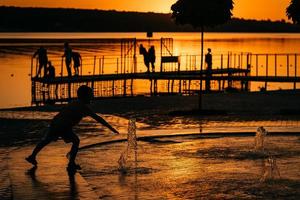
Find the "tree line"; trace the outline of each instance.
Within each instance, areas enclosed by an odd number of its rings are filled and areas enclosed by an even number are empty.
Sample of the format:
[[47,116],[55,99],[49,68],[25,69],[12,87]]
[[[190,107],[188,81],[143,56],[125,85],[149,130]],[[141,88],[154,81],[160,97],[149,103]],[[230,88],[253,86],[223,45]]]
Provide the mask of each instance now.
[[[2,6],[4,7],[0,7],[0,32],[144,32],[148,31],[159,32],[189,32],[200,31],[199,27],[195,29],[192,25],[177,25],[172,17],[172,14],[132,12],[124,12],[112,10],[108,11],[100,10],[72,9],[54,8],[30,8],[8,7]],[[300,32],[300,27],[284,21],[276,21],[264,20],[262,21],[233,18],[224,24],[205,28],[206,31],[213,32]]]

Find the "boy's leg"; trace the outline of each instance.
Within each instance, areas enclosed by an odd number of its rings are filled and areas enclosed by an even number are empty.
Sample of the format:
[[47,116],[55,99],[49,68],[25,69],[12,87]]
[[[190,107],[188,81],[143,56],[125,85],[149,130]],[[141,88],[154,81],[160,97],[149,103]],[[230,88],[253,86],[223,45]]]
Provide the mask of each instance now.
[[51,137],[47,136],[41,140],[34,149],[31,155],[26,158],[25,159],[29,162],[34,165],[37,165],[36,157],[39,152],[47,145],[52,141]]
[[71,142],[72,142],[72,146],[70,152],[69,162],[69,166],[71,165],[75,165],[75,161],[77,154],[79,146],[80,141],[78,137],[78,136],[73,133],[70,137],[70,138],[67,139]]
[[36,76],[37,77],[41,74],[41,70],[43,66],[43,64],[41,63],[39,63],[38,70]]

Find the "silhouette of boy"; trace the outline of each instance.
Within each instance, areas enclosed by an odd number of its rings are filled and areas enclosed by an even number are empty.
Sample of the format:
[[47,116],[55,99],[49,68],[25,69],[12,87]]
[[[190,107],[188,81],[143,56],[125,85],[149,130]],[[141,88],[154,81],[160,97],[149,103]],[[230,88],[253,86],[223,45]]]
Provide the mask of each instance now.
[[65,57],[65,62],[67,70],[68,76],[69,77],[71,77],[72,76],[71,67],[70,67],[72,59],[72,51],[71,47],[70,47],[68,42],[65,42],[64,45],[64,55],[61,57]]
[[37,55],[38,57],[39,64],[38,69],[38,71],[36,75],[37,78],[41,73],[42,68],[44,68],[44,78],[46,75],[47,65],[48,59],[47,54],[47,50],[42,46],[34,53],[33,57],[34,59]]
[[108,128],[113,132],[118,134],[118,131],[115,129],[107,122],[101,117],[91,110],[89,106],[90,102],[93,97],[93,92],[91,88],[87,86],[83,85],[77,90],[78,100],[73,102],[69,104],[60,112],[54,117],[50,125],[50,127],[46,135],[37,145],[34,149],[31,155],[25,158],[28,162],[36,166],[37,166],[36,156],[43,148],[51,142],[57,140],[61,138],[67,143],[72,143],[72,146],[69,155],[68,171],[71,170],[81,169],[80,166],[75,163],[75,159],[77,154],[80,141],[77,135],[73,132],[72,128],[80,122],[83,117],[89,116]]
[[75,72],[75,76],[79,76],[79,66],[81,66],[82,60],[81,55],[77,52],[72,52],[73,64],[74,70]]
[[54,77],[55,79],[55,68],[52,64],[50,60],[48,63],[47,74],[47,78],[53,79]]
[[149,70],[149,64],[150,66],[149,60],[149,56],[147,50],[145,48],[142,44],[140,44],[139,51],[140,54],[143,55],[144,59],[144,63],[147,69],[147,73],[151,72]]
[[151,65],[152,71],[153,72],[155,72],[155,62],[156,58],[155,54],[155,50],[154,46],[151,46],[148,51],[149,61]]
[[205,62],[207,65],[207,77],[205,85],[206,83],[206,90],[208,93],[211,89],[210,82],[212,74],[212,57],[211,50],[212,49],[208,48],[208,51],[206,55],[205,56]]

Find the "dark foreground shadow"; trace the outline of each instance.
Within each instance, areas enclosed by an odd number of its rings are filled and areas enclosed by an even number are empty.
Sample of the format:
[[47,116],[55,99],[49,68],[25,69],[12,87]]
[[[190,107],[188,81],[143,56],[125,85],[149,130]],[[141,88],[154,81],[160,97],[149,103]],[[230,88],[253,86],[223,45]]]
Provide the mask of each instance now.
[[[25,174],[29,176],[31,181],[31,191],[26,192],[30,192],[34,200],[35,199],[56,199],[60,197],[66,199],[79,199],[79,195],[77,186],[76,182],[75,173],[66,173],[68,174],[69,184],[69,192],[65,191],[66,190],[61,190],[61,188],[56,188],[55,187],[60,187],[56,185],[49,185],[49,183],[45,183],[38,179],[42,178],[36,175],[36,172],[38,168],[35,166],[26,171]],[[56,189],[50,189],[54,188]],[[66,185],[67,187],[67,182]]]

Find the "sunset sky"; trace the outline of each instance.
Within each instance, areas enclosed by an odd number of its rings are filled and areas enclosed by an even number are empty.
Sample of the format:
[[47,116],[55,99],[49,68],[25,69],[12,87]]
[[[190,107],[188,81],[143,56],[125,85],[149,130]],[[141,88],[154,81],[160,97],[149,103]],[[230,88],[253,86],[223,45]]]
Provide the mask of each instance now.
[[[99,9],[110,9],[130,11],[145,11],[162,12],[166,13],[170,12],[170,7],[176,0],[112,0],[46,0],[38,1],[36,0],[1,0],[0,5],[11,6],[34,7],[53,7],[76,8]],[[274,20],[287,19],[285,14],[285,10],[291,0],[235,0],[234,16],[237,17],[249,19],[269,19]]]

